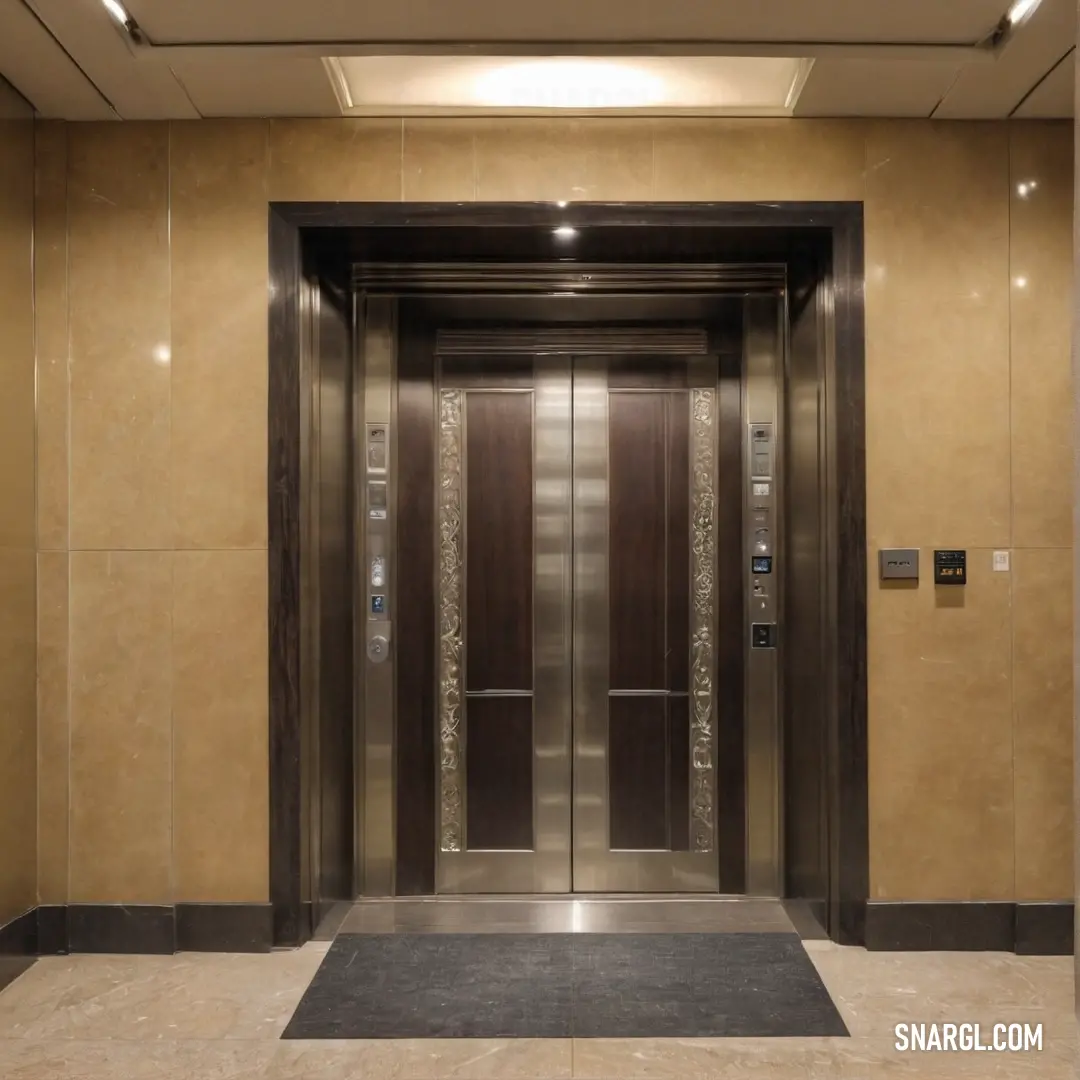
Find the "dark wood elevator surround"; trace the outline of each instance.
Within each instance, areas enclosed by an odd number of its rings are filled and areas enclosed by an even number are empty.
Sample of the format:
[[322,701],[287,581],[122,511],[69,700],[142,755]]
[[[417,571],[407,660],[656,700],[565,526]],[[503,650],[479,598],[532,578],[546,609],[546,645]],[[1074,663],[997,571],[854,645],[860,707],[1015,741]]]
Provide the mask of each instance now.
[[[536,258],[557,224],[580,227],[582,259],[772,261],[805,267],[831,285],[835,365],[829,369],[835,486],[831,493],[837,577],[831,585],[835,637],[826,672],[826,700],[817,731],[800,745],[824,780],[817,795],[786,793],[787,810],[821,823],[806,846],[817,869],[803,875],[812,899],[820,898],[830,936],[847,942],[861,941],[869,856],[866,848],[865,499],[863,484],[862,209],[857,204],[576,205],[566,209],[535,205],[274,204],[271,208],[270,412],[271,778],[271,890],[275,916],[275,940],[284,944],[307,937],[302,873],[304,782],[300,759],[304,738],[299,693],[299,431],[295,422],[297,353],[295,302],[302,249],[343,265],[361,258],[407,260],[495,254],[503,258]],[[421,340],[428,331],[402,318],[399,345],[398,438],[412,425],[430,444],[399,477],[398,528],[403,539],[405,520],[431,528],[433,510],[409,488],[432,483],[434,397],[420,369],[432,342]],[[434,678],[398,675],[399,718],[396,748],[397,768],[435,771],[435,743],[419,730],[415,718],[434,709]],[[434,851],[434,784],[408,804],[398,800],[398,893],[432,892],[426,869],[408,858],[408,849]],[[420,602],[430,603],[434,571],[433,554],[419,545],[398,555],[418,559],[408,579]],[[425,636],[427,649],[416,640],[418,663],[435,670],[431,626],[410,625],[402,604],[396,630],[398,644]],[[743,800],[720,782],[719,843],[743,829],[735,816]],[[730,363],[721,359],[719,411],[727,414],[737,402]],[[719,732],[721,755],[738,753],[736,734]],[[720,694],[732,693],[734,665],[720,669]],[[721,882],[740,878],[742,867],[722,864]],[[788,891],[797,896],[802,885],[788,881]]]

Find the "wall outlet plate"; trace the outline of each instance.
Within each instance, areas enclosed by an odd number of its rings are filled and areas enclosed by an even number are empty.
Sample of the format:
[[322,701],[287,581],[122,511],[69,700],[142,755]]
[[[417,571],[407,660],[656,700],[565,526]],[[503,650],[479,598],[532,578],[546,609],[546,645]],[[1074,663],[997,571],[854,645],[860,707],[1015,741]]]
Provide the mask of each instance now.
[[995,551],[993,554],[993,572],[1008,572],[1010,569],[1010,551]]

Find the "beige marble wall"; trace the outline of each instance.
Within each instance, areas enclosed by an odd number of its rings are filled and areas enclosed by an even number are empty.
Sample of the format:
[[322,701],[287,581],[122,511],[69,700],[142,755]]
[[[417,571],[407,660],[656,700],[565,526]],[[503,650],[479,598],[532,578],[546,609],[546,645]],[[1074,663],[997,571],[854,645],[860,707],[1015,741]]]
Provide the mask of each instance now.
[[35,901],[36,855],[35,683],[36,587],[34,503],[34,355],[32,257],[33,227],[33,123],[29,107],[0,79],[0,927],[32,907]]
[[[42,750],[43,892],[62,890],[67,865],[72,900],[257,900],[267,897],[266,632],[265,620],[266,202],[272,200],[857,200],[866,203],[869,546],[967,547],[971,582],[963,591],[882,589],[871,572],[869,618],[872,896],[883,899],[1056,898],[1071,896],[1069,578],[1070,331],[1072,138],[1070,125],[941,124],[883,121],[341,121],[205,122],[44,128],[38,156],[39,217],[51,205],[50,260],[39,264],[39,291],[56,310],[54,344],[40,344],[39,530],[52,558],[42,561]],[[992,572],[992,551],[1012,552],[1012,572]],[[69,725],[71,790],[61,781]]]

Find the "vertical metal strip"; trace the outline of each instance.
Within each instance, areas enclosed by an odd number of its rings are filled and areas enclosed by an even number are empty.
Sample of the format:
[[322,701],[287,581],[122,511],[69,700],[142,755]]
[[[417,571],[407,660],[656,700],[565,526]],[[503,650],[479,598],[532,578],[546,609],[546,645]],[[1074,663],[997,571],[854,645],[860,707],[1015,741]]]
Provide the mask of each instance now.
[[564,893],[571,891],[571,813],[572,611],[572,520],[571,487],[572,429],[570,365],[568,357],[546,357],[534,365],[534,694],[534,843],[536,853],[533,890]]
[[321,816],[319,812],[320,652],[320,591],[319,582],[320,560],[319,513],[320,508],[319,371],[318,320],[319,289],[315,280],[302,276],[300,283],[300,450],[301,454],[300,635],[301,640],[300,697],[303,742],[300,758],[301,786],[301,896],[308,902],[318,899]]
[[438,590],[439,634],[439,736],[440,740],[439,841],[441,851],[458,852],[464,848],[463,804],[462,689],[463,626],[462,621],[463,584],[462,539],[462,418],[464,392],[459,389],[441,389],[439,397],[439,465],[438,488],[439,565]]
[[573,375],[573,527],[574,681],[573,685],[574,745],[574,889],[582,892],[608,888],[607,868],[609,859],[608,719],[609,715],[609,571],[608,548],[609,492],[609,432],[607,369],[603,358],[576,358]]
[[364,895],[367,890],[365,858],[366,810],[364,775],[366,757],[365,740],[365,606],[367,593],[362,553],[367,550],[364,493],[366,442],[365,409],[365,353],[363,337],[364,315],[364,296],[354,291],[351,298],[351,336],[353,355],[351,397],[352,510],[354,555],[352,580],[353,640],[353,771],[354,778],[353,895]]
[[695,388],[691,390],[692,546],[691,706],[691,847],[694,852],[712,852],[715,841],[715,747],[716,577],[716,392],[714,388]]
[[[392,627],[396,598],[395,500],[396,440],[387,436],[393,417],[394,387],[397,345],[395,300],[389,297],[367,298],[363,325],[364,427],[358,434],[364,458],[358,462],[364,550],[358,593],[362,598],[360,625],[365,648],[364,675],[363,827],[363,870],[365,895],[394,895],[396,820],[394,755],[395,739],[395,668]],[[381,468],[368,459],[375,431],[381,430],[386,454]],[[372,484],[385,484],[386,507],[372,507],[369,502]],[[373,587],[371,577],[373,559],[384,558],[384,586]],[[376,592],[386,597],[386,611],[373,611],[371,597]],[[373,651],[381,643],[381,653]]]
[[[783,882],[782,853],[779,692],[780,653],[783,648],[780,587],[784,569],[778,564],[785,551],[780,532],[781,470],[779,381],[782,373],[779,299],[770,296],[746,298],[744,322],[744,416],[746,424],[744,448],[744,566],[748,633],[758,624],[773,635],[768,641],[751,641],[746,660],[746,789],[747,892],[752,895],[780,896]],[[763,425],[771,446],[767,459],[768,475],[755,466],[753,431]],[[753,575],[751,556],[759,553],[756,538],[765,529],[765,554],[773,558],[769,574]]]

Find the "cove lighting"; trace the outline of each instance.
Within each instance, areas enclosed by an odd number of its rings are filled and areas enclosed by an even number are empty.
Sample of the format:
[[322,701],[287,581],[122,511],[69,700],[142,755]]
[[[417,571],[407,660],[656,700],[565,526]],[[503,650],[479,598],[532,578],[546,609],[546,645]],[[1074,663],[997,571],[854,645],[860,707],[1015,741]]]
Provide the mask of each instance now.
[[119,0],[101,0],[102,4],[117,22],[126,27],[132,22],[131,17]]
[[571,57],[429,56],[356,56],[327,59],[325,63],[343,112],[348,115],[562,114],[631,113],[674,115],[790,116],[813,61],[787,57]]
[[1015,26],[1030,17],[1040,5],[1041,0],[1016,0],[1007,12],[1006,19],[1011,26]]

